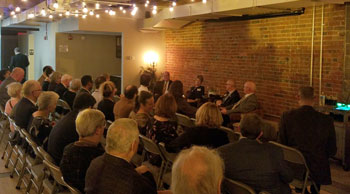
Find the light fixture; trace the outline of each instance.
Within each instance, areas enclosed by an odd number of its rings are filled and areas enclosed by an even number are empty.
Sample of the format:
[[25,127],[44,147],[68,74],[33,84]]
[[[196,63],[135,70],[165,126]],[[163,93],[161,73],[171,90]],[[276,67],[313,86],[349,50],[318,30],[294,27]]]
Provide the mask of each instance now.
[[70,12],[67,10],[65,13],[66,16],[70,16]]
[[123,10],[123,7],[121,6],[118,8],[121,10]]
[[126,10],[121,11],[123,12],[124,15],[126,12]]
[[136,7],[136,4],[134,2],[133,7]]
[[105,12],[106,13],[108,13],[110,11],[106,9]]
[[152,14],[155,14],[153,15],[157,14],[157,10],[155,9],[153,9],[152,12]]
[[79,17],[79,15],[77,14],[75,14],[75,17]]
[[171,7],[169,8],[170,12],[173,12],[175,10],[173,9],[175,8]]
[[159,57],[157,53],[153,51],[148,51],[148,52],[144,54],[144,62],[148,65],[149,65],[153,68],[155,68],[156,64],[158,63]]
[[175,5],[176,7],[176,2],[174,0],[172,3],[173,8]]
[[135,16],[138,9],[136,6],[132,11],[131,14],[132,15],[134,16],[134,14]]
[[145,7],[148,7],[148,5],[149,4],[145,3]]
[[29,15],[28,13],[28,18],[34,18],[35,16],[35,14],[34,13],[30,13]]
[[207,0],[202,0],[202,3],[205,3],[203,4],[207,3]]
[[54,17],[50,14],[49,17],[51,19]]
[[93,10],[92,9],[89,13],[90,16],[93,16],[94,14]]
[[27,2],[27,0],[22,0],[22,2]]
[[15,15],[13,15],[13,18],[17,18],[17,16]]
[[2,16],[0,13],[0,18],[1,20]]
[[100,4],[98,3],[96,3],[95,6],[96,9],[100,9]]
[[15,15],[15,11],[11,11],[10,14],[11,15],[13,15],[11,16]]
[[86,5],[83,9],[83,12],[86,13],[88,12],[88,8],[87,10]]
[[64,15],[61,13],[59,13],[59,17],[62,17]]
[[82,6],[85,7],[86,5],[86,3],[84,2],[82,2]]
[[40,13],[41,13],[41,14],[44,18],[47,14],[45,9],[43,8]]
[[100,15],[98,14],[96,14],[96,18],[100,18]]
[[153,10],[156,10],[157,8],[157,6],[153,6]]
[[85,19],[86,19],[87,15],[82,15],[82,18]]
[[53,5],[53,8],[58,9],[59,6],[57,2],[56,1]]
[[149,4],[150,2],[151,1],[147,0],[146,3]]
[[112,10],[109,11],[109,15],[113,16],[111,15],[116,15],[116,12]]
[[21,8],[20,7],[16,7],[15,10],[16,12],[20,12],[21,10]]

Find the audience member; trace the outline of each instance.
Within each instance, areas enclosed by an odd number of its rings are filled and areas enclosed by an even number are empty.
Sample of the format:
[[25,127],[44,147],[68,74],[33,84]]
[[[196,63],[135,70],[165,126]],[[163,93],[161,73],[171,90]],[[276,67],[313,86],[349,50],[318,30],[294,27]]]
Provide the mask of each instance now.
[[1,70],[0,71],[0,84],[8,77],[10,76],[11,72],[9,69],[3,69]]
[[178,113],[186,115],[192,118],[194,118],[197,110],[198,109],[194,107],[189,104],[186,100],[183,95],[183,85],[181,81],[177,80],[173,82],[170,87],[169,92],[171,94],[174,96],[177,104],[177,111]]
[[289,183],[293,180],[291,172],[284,160],[283,153],[281,149],[274,145],[269,143],[261,143],[256,140],[261,137],[262,133],[261,129],[262,123],[261,119],[255,114],[250,113],[244,116],[241,120],[240,124],[241,132],[244,137],[237,143],[233,143],[223,146],[218,149],[225,162],[225,177],[234,180],[242,182],[250,186],[259,192],[262,191],[266,191],[272,194],[286,194],[291,193],[288,183]]
[[[314,89],[311,87],[300,87],[298,97],[299,108],[292,110],[283,113],[280,123],[279,135],[279,139],[282,144],[296,148],[302,152],[306,160],[311,173],[310,174],[311,178],[316,182],[318,191],[320,191],[320,185],[327,185],[332,183],[329,162],[329,158],[336,154],[337,149],[336,144],[335,130],[333,120],[332,118],[317,111],[312,107],[314,103]],[[311,193],[317,193],[315,188],[312,185],[311,189]]]
[[29,122],[27,130],[31,135],[33,139],[39,146],[43,145],[45,146],[42,147],[47,148],[47,144],[48,138],[52,128],[53,124],[49,119],[49,114],[54,112],[56,107],[57,102],[59,98],[58,94],[54,92],[50,91],[43,91],[39,96],[37,101],[38,109],[37,111],[32,114],[32,118]]
[[239,113],[247,113],[256,110],[258,107],[258,103],[256,95],[255,96],[256,87],[255,83],[250,81],[247,81],[244,85],[244,90],[245,96],[232,106],[227,106],[229,107],[222,108],[221,112],[224,114]]
[[32,116],[33,112],[37,111],[36,104],[38,98],[41,92],[41,87],[39,82],[35,80],[28,80],[23,84],[22,91],[23,96],[19,102],[14,106],[12,113],[15,123],[21,128],[27,129],[29,121],[30,121]]
[[141,134],[145,136],[147,132],[148,131],[152,129],[153,123],[153,118],[151,115],[152,110],[153,112],[154,104],[154,100],[153,96],[150,92],[142,91],[141,91],[137,97],[135,103],[135,110],[130,113],[129,117],[137,122],[140,134]]
[[100,91],[100,85],[106,81],[107,81],[105,77],[104,76],[100,76],[96,78],[95,81],[95,89],[93,93],[92,94],[92,95],[95,99],[96,100],[96,104],[94,106],[96,109],[98,104],[103,98],[102,93]]
[[[47,91],[53,91],[55,90],[57,85],[61,83],[61,80],[62,74],[58,72],[53,72],[50,76],[50,80],[49,84],[47,88]],[[46,85],[45,88],[46,90]]]
[[24,70],[21,68],[14,68],[9,77],[8,77],[1,83],[0,88],[0,105],[3,107],[5,107],[6,102],[10,99],[10,97],[7,92],[7,86],[11,83],[16,82],[20,82],[23,80],[24,76]]
[[217,148],[230,142],[227,136],[226,132],[219,129],[223,121],[222,116],[218,107],[214,103],[208,102],[201,106],[198,110],[196,114],[196,127],[185,131],[183,134],[168,144],[166,144],[166,149],[170,152],[180,152],[182,149],[191,147],[192,145],[205,146],[213,148]]
[[[43,73],[39,79],[38,80],[41,86],[43,87],[43,84],[45,80],[49,79],[49,77],[52,73],[54,71],[51,66],[44,66],[43,69]],[[44,92],[44,87],[43,90]]]
[[223,97],[222,104],[220,104],[220,106],[225,107],[232,106],[240,100],[240,95],[237,90],[235,86],[235,82],[231,79],[228,79],[226,83],[226,91],[227,91]]
[[67,114],[60,120],[57,123],[53,128],[49,136],[48,147],[48,152],[53,158],[58,165],[62,157],[62,154],[65,146],[73,142],[77,141],[79,137],[76,131],[75,121],[79,111],[83,110],[87,108],[91,108],[95,104],[95,100],[90,94],[86,93],[81,94],[76,96],[73,105],[73,110]]
[[198,75],[195,81],[195,86],[191,87],[190,91],[188,93],[187,98],[187,102],[191,104],[192,106],[197,107],[198,107],[202,100],[205,94],[205,89],[202,85],[204,79],[202,75]]
[[224,162],[216,151],[203,147],[195,146],[189,149],[184,150],[178,155],[172,167],[171,190],[173,194],[221,194],[221,183],[223,179],[224,169]]
[[113,82],[109,81],[105,81],[100,87],[100,92],[102,93],[103,97],[103,99],[99,102],[98,107],[99,110],[102,111],[105,116],[106,120],[114,121],[115,117],[114,118],[113,110],[115,102],[114,103],[114,98],[116,91],[116,89]]
[[82,75],[81,82],[82,86],[80,90],[77,92],[77,96],[78,95],[82,93],[86,93],[91,94],[91,91],[93,87],[93,81],[91,75],[84,75],[83,77]]
[[87,171],[85,179],[85,192],[88,194],[103,194],[107,193],[120,194],[157,194],[156,185],[153,176],[145,166],[141,166],[135,169],[131,163],[130,164],[131,159],[137,151],[139,140],[139,133],[136,122],[131,119],[123,118],[115,121],[108,129],[106,143],[106,153],[98,157],[92,161]]
[[134,108],[135,104],[135,99],[138,91],[136,86],[132,85],[130,85],[126,87],[124,91],[124,96],[121,96],[121,99],[116,103],[115,103],[113,111],[115,118],[115,120],[119,118],[128,118],[130,113]]
[[5,108],[5,114],[6,112],[9,116],[10,115],[14,106],[18,103],[21,98],[21,96],[22,84],[21,84],[18,82],[12,82],[14,83],[10,83],[7,87],[7,92],[10,97],[11,97],[7,102]]
[[150,75],[145,73],[141,75],[140,78],[140,88],[139,86],[138,91],[139,95],[141,91],[147,91],[148,93],[149,89],[148,89],[151,79],[152,79]]
[[81,86],[81,82],[80,79],[74,79],[70,82],[69,87],[69,89],[63,94],[62,99],[63,100],[67,102],[72,109],[73,107],[73,103],[76,96],[76,93],[80,90]]
[[59,97],[62,98],[64,93],[68,90],[69,85],[72,80],[72,76],[67,74],[64,74],[61,78],[61,82],[57,85],[54,91],[58,94],[59,94]]
[[10,60],[9,68],[12,69],[17,68],[15,67],[21,68],[25,71],[24,75],[26,74],[26,70],[29,64],[28,56],[21,53],[19,46],[18,48],[17,46],[14,50],[15,55],[11,57],[11,62]]
[[101,74],[101,76],[105,77],[106,81],[110,81],[110,74],[106,73],[102,73],[104,74]]
[[163,81],[157,81],[154,87],[154,91],[153,89],[155,101],[163,94],[167,92],[168,92],[169,89],[171,84],[172,84],[172,80],[170,80],[170,73],[167,71],[166,70],[163,74]]
[[75,121],[76,125],[76,130],[79,135],[79,140],[75,141],[75,142],[68,145],[64,148],[62,159],[60,163],[60,169],[65,181],[70,185],[76,188],[81,192],[84,193],[85,183],[85,178],[86,172],[92,160],[97,157],[104,153],[104,149],[99,143],[101,139],[104,132],[104,128],[106,123],[103,113],[97,110],[91,109],[85,109],[79,113]]

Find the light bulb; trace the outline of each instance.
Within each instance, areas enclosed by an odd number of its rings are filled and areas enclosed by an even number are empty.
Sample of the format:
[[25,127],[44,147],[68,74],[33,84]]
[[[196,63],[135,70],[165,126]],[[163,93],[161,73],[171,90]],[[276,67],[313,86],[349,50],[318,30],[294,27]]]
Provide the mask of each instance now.
[[174,0],[172,3],[172,6],[176,6],[176,2]]
[[20,12],[21,10],[21,8],[20,7],[16,7],[15,10],[16,12]]
[[153,15],[157,14],[157,10],[155,8],[153,11],[152,9],[152,14],[155,14]]
[[75,10],[75,13],[79,13],[79,11],[77,10]]
[[2,15],[0,15],[0,18],[2,18]]
[[82,6],[85,7],[86,5],[86,3],[84,2],[82,2]]
[[121,10],[123,10],[123,7],[121,6],[118,8]]
[[145,7],[148,7],[148,5],[149,4],[145,3]]
[[77,14],[75,14],[75,17],[79,17],[79,15]]
[[157,8],[157,6],[153,6],[153,9],[156,10]]
[[27,2],[27,0],[22,0],[22,2]]
[[88,10],[85,6],[83,9],[84,14],[85,13],[89,12],[88,11]]
[[100,4],[98,3],[96,3],[95,6],[96,9],[100,9]]
[[121,11],[123,12],[124,15],[126,12],[126,10]]
[[13,18],[17,18],[17,16],[15,15],[13,15]]
[[203,4],[207,3],[207,0],[202,0],[202,3],[205,3]]
[[89,13],[90,16],[93,16],[94,14],[95,13],[91,10]]
[[146,2],[146,4],[149,4],[151,2],[148,0]]
[[28,18],[34,18],[35,17],[34,13],[30,13],[28,16]]
[[171,7],[169,8],[170,12],[173,12],[175,10],[173,9],[175,8]]
[[41,13],[41,14],[44,18],[46,15],[46,10],[43,8],[40,13]]
[[96,14],[96,18],[100,18],[100,15],[98,14]]
[[49,15],[49,18],[52,19],[54,17],[51,15]]
[[66,11],[65,14],[66,16],[70,16],[70,12],[68,11]]
[[15,15],[15,11],[11,11],[10,15],[13,15],[11,16]]
[[57,2],[53,4],[53,8],[58,9],[59,6]]
[[136,7],[136,4],[134,2],[133,7]]
[[87,15],[82,15],[82,18],[85,19],[86,19]]

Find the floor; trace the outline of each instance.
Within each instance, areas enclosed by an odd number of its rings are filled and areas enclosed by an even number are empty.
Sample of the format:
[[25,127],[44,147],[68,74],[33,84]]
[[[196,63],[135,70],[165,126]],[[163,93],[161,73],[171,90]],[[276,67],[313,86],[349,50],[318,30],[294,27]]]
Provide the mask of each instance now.
[[[343,170],[338,161],[331,161],[331,169],[333,184],[328,186],[322,186],[321,190],[321,194],[350,194],[350,171],[346,172]],[[0,194],[19,194],[24,193],[24,189],[22,185],[21,190],[16,190],[15,187],[17,183],[18,177],[19,176],[14,176],[16,177],[12,178],[9,177],[11,168],[9,169],[8,169],[4,167],[5,161],[1,159],[0,160]],[[6,139],[7,141],[7,136],[5,136],[4,140],[1,142],[0,147],[0,154],[2,155],[5,145]],[[34,191],[30,192],[34,194]]]

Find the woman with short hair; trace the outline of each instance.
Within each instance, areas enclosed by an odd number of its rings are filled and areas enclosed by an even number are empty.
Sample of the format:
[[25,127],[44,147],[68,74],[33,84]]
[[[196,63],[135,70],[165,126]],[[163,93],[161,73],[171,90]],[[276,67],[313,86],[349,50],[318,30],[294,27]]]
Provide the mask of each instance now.
[[152,110],[153,112],[154,104],[154,100],[153,95],[149,92],[145,91],[141,91],[135,100],[135,110],[130,113],[129,117],[137,122],[140,134],[145,135],[146,135],[147,131],[151,130],[152,129],[153,119],[151,115]]
[[7,92],[10,97],[11,97],[7,102],[5,106],[5,114],[6,112],[9,116],[11,113],[13,108],[18,102],[21,98],[21,93],[22,85],[18,82],[13,82],[7,86]]
[[222,115],[218,107],[214,103],[208,102],[201,106],[198,110],[196,114],[196,127],[188,130],[183,134],[170,143],[165,145],[167,150],[170,152],[178,152],[185,148],[191,147],[192,145],[205,146],[213,148],[217,148],[230,142],[227,136],[226,132],[219,129],[223,121]]
[[50,81],[48,86],[47,91],[53,91],[55,90],[57,85],[61,83],[61,80],[62,74],[58,72],[53,72],[50,76]]
[[100,91],[103,97],[103,99],[98,103],[97,108],[99,110],[103,112],[105,116],[106,120],[114,121],[115,117],[113,111],[114,105],[115,103],[114,98],[116,91],[116,89],[114,83],[110,81],[106,81],[100,85],[99,91]]
[[49,119],[49,115],[55,111],[57,102],[59,98],[58,94],[52,91],[45,91],[40,94],[37,101],[38,110],[32,114],[32,117],[28,125],[28,130],[27,130],[31,135],[33,139],[39,146],[43,145],[44,149],[45,149],[47,145],[48,137],[54,124]]

